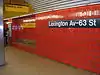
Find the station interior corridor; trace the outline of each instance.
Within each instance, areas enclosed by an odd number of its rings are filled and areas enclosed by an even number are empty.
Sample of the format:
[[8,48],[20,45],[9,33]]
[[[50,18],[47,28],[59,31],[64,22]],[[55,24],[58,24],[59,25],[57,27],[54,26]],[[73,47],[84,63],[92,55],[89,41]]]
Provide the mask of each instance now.
[[7,64],[4,66],[0,67],[0,75],[96,75],[96,74],[86,71],[85,71],[81,69],[77,69],[67,65],[63,64],[60,63],[46,58],[41,57],[37,55],[28,53],[21,50],[19,50],[15,48],[11,47],[7,47],[5,50],[6,54],[5,52],[6,60]]

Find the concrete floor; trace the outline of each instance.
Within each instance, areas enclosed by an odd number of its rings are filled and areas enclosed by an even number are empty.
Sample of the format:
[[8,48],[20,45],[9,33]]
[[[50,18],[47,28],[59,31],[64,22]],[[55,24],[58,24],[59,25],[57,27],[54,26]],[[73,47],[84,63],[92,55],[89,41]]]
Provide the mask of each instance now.
[[72,67],[68,66],[64,64],[59,63],[55,61],[53,61],[49,59],[43,58],[36,55],[32,54],[22,51],[16,49],[12,47],[7,47],[6,50],[6,57],[7,65],[3,67],[0,67],[0,75],[95,75],[97,74],[90,73],[90,72],[79,69],[76,69]]

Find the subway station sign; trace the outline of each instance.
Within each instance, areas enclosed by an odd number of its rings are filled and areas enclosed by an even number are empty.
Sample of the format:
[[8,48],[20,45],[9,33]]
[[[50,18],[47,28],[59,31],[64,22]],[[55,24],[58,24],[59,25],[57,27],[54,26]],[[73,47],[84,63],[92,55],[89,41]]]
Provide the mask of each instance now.
[[17,5],[12,5],[8,4],[10,5],[5,5],[5,11],[9,11],[18,12],[28,13],[29,11],[29,7],[25,6]]
[[56,19],[50,20],[49,20],[48,24],[49,28],[100,28],[100,5],[96,4],[98,5],[90,5],[77,7],[73,8],[67,9],[57,11],[56,10],[57,14],[64,16],[63,17],[62,19],[58,19],[54,20]]
[[25,28],[36,28],[36,23],[24,23],[20,25],[22,26],[20,27]]
[[82,19],[80,20],[59,20],[53,21],[49,21],[49,28],[100,28],[100,19]]

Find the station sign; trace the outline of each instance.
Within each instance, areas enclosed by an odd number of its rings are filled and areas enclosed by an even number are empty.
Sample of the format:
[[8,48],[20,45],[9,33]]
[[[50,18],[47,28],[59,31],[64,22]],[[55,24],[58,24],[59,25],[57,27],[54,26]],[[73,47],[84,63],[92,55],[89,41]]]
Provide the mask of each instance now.
[[49,28],[100,28],[100,5],[88,5],[88,6],[74,7],[76,8],[65,9],[57,11],[56,10],[57,14],[64,16],[64,18],[63,19],[59,19],[55,20],[53,19],[48,21],[48,24]]
[[59,20],[53,21],[49,21],[49,28],[100,28],[100,19],[82,19],[80,20]]
[[18,12],[28,13],[29,11],[29,7],[27,6],[15,5],[7,4],[9,5],[5,5],[5,11],[9,11]]
[[36,23],[24,23],[20,25],[22,26],[20,27],[25,28],[36,28]]

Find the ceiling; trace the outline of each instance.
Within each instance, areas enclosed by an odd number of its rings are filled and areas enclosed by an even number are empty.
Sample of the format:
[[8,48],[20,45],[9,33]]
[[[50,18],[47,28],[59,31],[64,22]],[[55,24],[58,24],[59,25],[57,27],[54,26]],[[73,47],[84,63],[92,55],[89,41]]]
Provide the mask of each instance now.
[[[24,5],[28,5],[31,9],[32,10],[36,10],[34,11],[35,13],[42,12],[52,10],[56,10],[60,9],[69,8],[73,7],[86,5],[95,3],[99,3],[100,5],[100,0],[4,0],[4,3],[7,4],[11,4]],[[21,15],[25,14],[29,14],[27,13],[23,13],[19,12],[20,13],[16,12],[6,12],[8,11],[4,12],[4,17],[7,18]],[[29,12],[29,13],[33,13],[33,11]]]
[[41,12],[51,10],[53,9],[54,10],[66,8],[74,7],[75,6],[79,6],[86,5],[94,3],[100,3],[100,0],[24,0],[29,3],[30,3],[35,10],[35,12]]
[[[5,18],[9,18],[17,16],[20,16],[26,14],[33,13],[34,12],[34,8],[33,10],[31,4],[30,5],[27,1],[26,3],[25,0],[4,0],[4,16],[3,16],[5,20]],[[9,10],[5,10],[8,8],[7,5],[12,5],[23,6],[28,7],[28,8],[27,12],[23,12],[23,10],[26,11],[26,10],[22,8],[22,10],[18,11],[17,8],[9,8]],[[0,0],[0,1],[1,1],[2,0]],[[12,10],[11,11],[11,9],[12,9]],[[15,12],[15,10],[16,10],[16,11]]]

